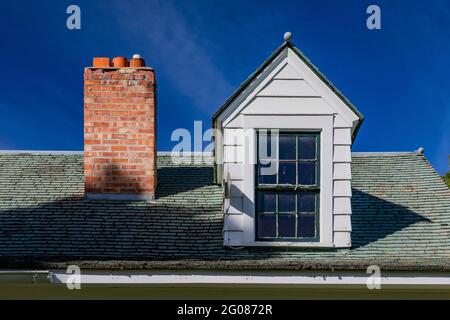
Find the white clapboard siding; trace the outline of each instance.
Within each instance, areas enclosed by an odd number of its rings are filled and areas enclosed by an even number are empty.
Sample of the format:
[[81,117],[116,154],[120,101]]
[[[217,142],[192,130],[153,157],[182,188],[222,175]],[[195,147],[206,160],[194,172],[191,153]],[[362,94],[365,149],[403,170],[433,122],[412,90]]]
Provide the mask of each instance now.
[[[321,98],[300,97],[285,98],[264,97],[258,97],[250,103],[246,108],[242,110],[242,114],[248,115],[255,114],[277,114],[296,115],[303,114],[307,115],[320,114],[326,115],[333,114],[332,108]],[[275,104],[276,108],[273,108]]]
[[334,144],[337,145],[345,145],[350,146],[351,144],[351,129],[349,128],[335,128],[334,131]]
[[343,231],[335,231],[333,235],[333,241],[335,246],[340,247],[350,247],[351,245],[351,232]]
[[306,81],[302,80],[290,80],[274,79],[256,95],[259,96],[270,96],[293,97],[321,97]]
[[333,179],[336,180],[350,180],[351,178],[351,163],[349,162],[336,162],[334,163],[333,174]]
[[228,246],[241,246],[243,242],[243,232],[241,231],[224,231],[224,244]]
[[334,145],[333,166],[333,242],[336,247],[347,247],[351,246],[351,230],[352,232],[351,215],[352,211],[351,204],[351,147],[352,142],[351,133],[351,128],[341,116],[337,115],[334,120],[333,140]]
[[228,178],[230,180],[242,180],[243,178],[243,165],[240,163],[226,163],[224,166],[224,171],[225,175],[224,176]]
[[334,162],[347,162],[347,163],[351,162],[351,147],[349,146],[335,145],[334,148]]
[[231,120],[230,121],[227,125],[227,128],[243,128],[244,120],[244,116],[243,114],[239,114]]
[[337,114],[335,117],[334,122],[334,128],[349,128],[351,127],[351,123],[348,123],[341,115]]
[[302,79],[302,78],[299,73],[298,73],[288,64],[287,64],[275,75],[274,79]]
[[244,161],[244,147],[242,146],[229,146],[225,145],[223,150],[224,150],[223,156],[224,162],[225,163],[243,163]]
[[336,197],[351,197],[351,182],[348,180],[335,180],[333,184],[333,195]]
[[351,197],[337,197],[335,196],[333,200],[333,204],[334,212],[335,215],[347,214],[351,214],[352,213],[351,202]]
[[242,214],[228,214],[224,216],[224,231],[241,231],[242,233],[243,227],[243,218]]
[[238,145],[242,146],[244,143],[244,134],[243,129],[224,129],[224,145]]
[[231,183],[230,188],[230,197],[242,197],[243,195],[243,181],[241,180],[233,180],[229,183]]
[[227,214],[237,214],[242,213],[243,209],[243,198],[241,197],[230,197],[232,198],[225,199],[224,206],[224,213]]
[[351,220],[351,215],[334,215],[334,229],[333,227],[334,232],[343,232],[341,231],[350,232],[352,231]]

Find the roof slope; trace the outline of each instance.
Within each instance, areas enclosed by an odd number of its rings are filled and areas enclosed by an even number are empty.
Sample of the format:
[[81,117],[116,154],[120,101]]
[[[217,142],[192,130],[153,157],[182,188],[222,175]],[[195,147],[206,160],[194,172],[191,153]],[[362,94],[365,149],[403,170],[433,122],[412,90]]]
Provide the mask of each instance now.
[[384,270],[433,270],[450,271],[450,192],[423,156],[412,154],[391,154],[354,155],[352,167],[353,181],[353,249],[295,249],[267,248],[231,249],[222,247],[222,192],[220,187],[212,184],[213,174],[212,159],[206,156],[206,163],[174,165],[168,155],[158,155],[158,176],[159,182],[156,201],[150,203],[142,202],[88,201],[83,198],[83,154],[0,154],[0,266],[4,268],[17,267],[63,267],[74,262],[85,268],[117,268],[264,269],[365,269],[368,265],[377,264]]

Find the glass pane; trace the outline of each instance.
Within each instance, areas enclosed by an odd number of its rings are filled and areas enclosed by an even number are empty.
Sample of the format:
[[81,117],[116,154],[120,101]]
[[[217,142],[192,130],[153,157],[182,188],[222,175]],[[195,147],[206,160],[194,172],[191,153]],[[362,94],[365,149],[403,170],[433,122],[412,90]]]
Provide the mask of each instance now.
[[271,192],[259,192],[258,195],[258,212],[275,212],[276,210],[276,206],[275,193]]
[[295,212],[296,210],[295,195],[295,193],[289,192],[283,192],[278,194],[278,212]]
[[258,142],[259,140],[258,151],[259,149],[258,159],[275,159],[277,158],[276,151],[277,150],[276,143],[277,141],[276,136],[273,136],[269,134],[260,134],[259,137]]
[[299,159],[315,159],[316,157],[316,137],[314,136],[301,136],[298,138],[299,142],[298,146],[299,150]]
[[297,210],[300,212],[316,212],[316,195],[315,193],[307,192],[301,192],[303,193],[299,193],[298,204],[299,209]]
[[260,163],[258,168],[259,184],[276,184],[276,173],[277,169],[276,168],[277,163],[275,162],[269,162],[265,163]]
[[279,159],[282,160],[296,160],[296,137],[292,135],[280,135],[279,138]]
[[316,172],[316,168],[315,161],[311,162],[301,162],[298,164],[299,168],[299,184],[302,185],[315,185],[316,183],[316,177],[315,179]]
[[278,236],[281,237],[295,237],[295,219],[296,219],[295,215],[283,215],[283,214],[278,216]]
[[274,214],[259,214],[258,219],[258,236],[261,238],[276,237],[276,215]]
[[280,162],[279,165],[279,184],[291,184],[295,185],[296,183],[296,163],[294,162]]
[[315,216],[313,215],[299,215],[298,218],[298,237],[311,237],[311,238],[315,237]]

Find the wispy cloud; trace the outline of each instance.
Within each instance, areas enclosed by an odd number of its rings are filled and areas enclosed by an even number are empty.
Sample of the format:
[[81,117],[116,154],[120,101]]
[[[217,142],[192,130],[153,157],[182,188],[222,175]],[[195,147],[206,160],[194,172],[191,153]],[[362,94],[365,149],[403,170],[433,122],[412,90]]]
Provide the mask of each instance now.
[[210,114],[216,110],[221,101],[229,95],[232,90],[232,86],[225,78],[219,66],[212,62],[212,57],[202,45],[194,28],[190,23],[189,18],[170,1],[153,1],[144,3],[126,2],[120,1],[115,3],[117,15],[115,17],[122,30],[126,33],[126,39],[139,44],[138,50],[151,59],[150,64],[162,66],[156,71],[163,74],[177,87],[178,92],[191,99],[194,104],[203,112]]

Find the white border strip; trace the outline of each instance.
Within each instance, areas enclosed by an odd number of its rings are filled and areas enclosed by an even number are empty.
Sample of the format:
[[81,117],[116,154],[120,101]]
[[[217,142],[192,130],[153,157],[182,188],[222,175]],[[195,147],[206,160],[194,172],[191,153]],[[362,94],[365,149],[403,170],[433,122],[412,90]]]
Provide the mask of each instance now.
[[[205,273],[201,274],[183,273],[147,273],[149,274],[135,272],[113,273],[82,273],[81,278],[81,284],[92,285],[183,285],[232,285],[236,286],[247,285],[253,286],[320,287],[336,286],[339,287],[353,287],[366,286],[368,280],[370,275],[358,272],[352,273],[348,272],[344,274],[326,272],[313,274],[303,273],[289,274],[283,274],[283,272],[262,274],[242,273]],[[396,275],[386,275],[381,277],[381,286],[393,287],[424,288],[450,289],[450,275],[436,274],[413,274],[404,273]],[[57,284],[65,284],[71,275],[65,273],[56,271],[51,273],[51,282]]]

